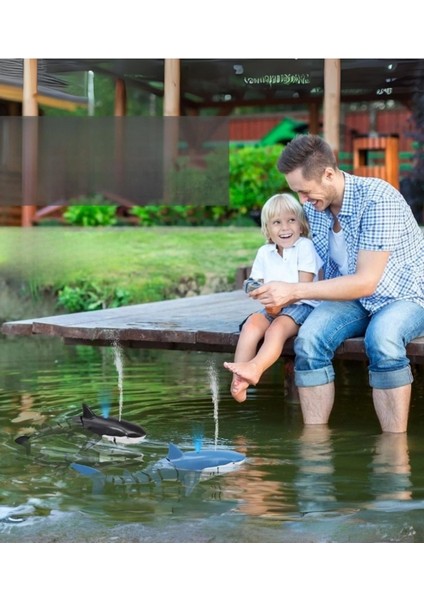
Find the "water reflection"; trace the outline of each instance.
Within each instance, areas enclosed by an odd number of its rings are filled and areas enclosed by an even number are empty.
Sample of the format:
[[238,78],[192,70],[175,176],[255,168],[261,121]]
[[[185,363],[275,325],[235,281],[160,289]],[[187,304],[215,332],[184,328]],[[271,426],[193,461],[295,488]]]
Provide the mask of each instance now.
[[[421,432],[424,425],[423,375],[417,368],[408,434],[380,434],[369,392],[366,369],[362,363],[339,364],[337,399],[329,426],[303,426],[299,405],[283,389],[280,364],[269,370],[242,406],[229,396],[229,374],[220,368],[224,355],[187,352],[123,349],[118,364],[113,348],[67,347],[55,339],[4,340],[0,352],[0,541],[79,541],[272,542],[383,541],[408,542],[424,540],[424,442]],[[93,482],[68,466],[75,458],[100,470],[105,476],[141,472],[166,456],[169,442],[191,451],[200,443],[206,448],[227,447],[247,455],[247,462],[232,472],[193,483],[189,495],[183,482],[177,479],[159,482],[111,479],[100,493],[93,493]],[[101,455],[98,447],[80,434],[36,438],[40,432],[80,414],[83,401],[99,412],[106,402],[111,414],[141,425],[148,435],[134,455]],[[13,441],[18,435],[34,435],[34,453],[29,456]]]
[[319,511],[328,510],[336,501],[334,477],[334,469],[333,452],[330,429],[326,424],[316,426],[306,426],[299,438],[299,456],[297,474],[295,481],[295,485],[298,495],[298,503],[299,509],[302,514]]
[[376,502],[390,501],[409,500],[412,498],[411,465],[410,467],[407,434],[391,434],[385,433],[378,438],[375,448],[375,454],[371,466],[371,479],[370,484],[371,490],[375,497]]

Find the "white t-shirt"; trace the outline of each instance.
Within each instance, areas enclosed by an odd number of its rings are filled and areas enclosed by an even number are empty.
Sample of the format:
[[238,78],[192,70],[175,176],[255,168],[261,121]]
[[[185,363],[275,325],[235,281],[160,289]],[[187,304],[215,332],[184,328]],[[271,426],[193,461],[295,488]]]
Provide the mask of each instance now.
[[345,244],[344,234],[342,228],[339,232],[335,232],[331,228],[329,236],[329,254],[332,259],[337,265],[342,276],[348,274],[348,261],[346,243]]
[[[272,281],[283,281],[289,283],[297,283],[299,280],[299,271],[302,271],[314,274],[314,281],[318,280],[318,273],[322,265],[322,261],[318,255],[311,240],[305,237],[300,237],[293,246],[284,249],[282,257],[278,252],[276,245],[272,243],[265,244],[259,248],[253,264],[250,276],[255,279],[263,279],[265,283]],[[320,302],[313,300],[301,301],[315,307]]]

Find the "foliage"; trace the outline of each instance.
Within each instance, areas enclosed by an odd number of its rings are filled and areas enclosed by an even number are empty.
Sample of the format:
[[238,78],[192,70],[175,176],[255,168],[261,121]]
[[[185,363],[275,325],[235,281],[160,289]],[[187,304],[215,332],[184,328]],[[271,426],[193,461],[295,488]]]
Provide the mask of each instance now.
[[[204,206],[182,205],[147,205],[143,206],[134,206],[129,212],[139,219],[140,225],[145,226],[183,226],[187,225],[192,226],[203,226],[226,225],[234,224],[238,217],[238,211],[225,206]],[[246,225],[253,225],[250,221]]]
[[196,161],[185,155],[178,156],[173,167],[167,175],[166,182],[170,204],[176,204],[215,205],[223,205],[228,204],[229,164],[229,153],[227,144],[222,144],[204,155],[196,157]]
[[412,120],[414,124],[414,131],[410,134],[413,139],[414,155],[413,167],[409,176],[403,179],[400,183],[400,190],[410,206],[416,219],[419,224],[424,224],[424,97],[422,92],[424,81],[424,76],[417,76],[415,84],[417,91],[413,94],[411,106],[412,116]]
[[[131,210],[131,214],[135,215],[143,226],[164,225],[185,225],[200,226],[237,224],[239,226],[252,225],[253,221],[247,221],[245,217],[255,210],[260,210],[265,201],[274,194],[288,189],[284,175],[278,172],[276,164],[282,149],[280,145],[266,147],[252,146],[238,148],[232,146],[229,153],[229,205],[216,205],[196,206],[192,204],[154,205],[137,206]],[[183,198],[182,190],[189,189],[188,196],[193,198],[193,189],[198,189],[200,200],[204,200],[205,191],[214,186],[218,189],[222,189],[222,167],[219,156],[211,156],[211,163],[202,175],[180,163],[180,171],[175,172],[171,181],[179,198]]]
[[[230,225],[225,227],[92,227],[82,228],[66,227],[0,228],[0,281],[12,283],[20,300],[9,298],[8,307],[3,304],[5,294],[0,287],[0,319],[17,320],[54,314],[59,289],[62,295],[61,312],[82,309],[81,304],[77,307],[77,299],[84,294],[75,290],[91,283],[101,292],[93,292],[85,301],[84,310],[87,304],[98,303],[100,297],[108,307],[118,300],[115,290],[126,290],[132,304],[176,298],[180,281],[195,280],[201,294],[214,290],[215,281],[219,280],[229,286],[234,284],[237,269],[241,266],[251,264],[258,248],[264,241],[259,226],[237,227]],[[66,295],[73,298],[74,306],[64,307]]]
[[105,200],[101,195],[96,195],[91,198],[92,204],[85,204],[72,205],[67,208],[63,215],[66,222],[73,225],[82,226],[111,226],[117,223],[116,213],[117,211],[117,205],[112,205],[104,204]]
[[122,306],[128,304],[130,300],[130,294],[125,290],[119,288],[111,290],[106,288],[102,288],[100,285],[92,283],[88,281],[82,281],[74,285],[67,285],[58,291],[58,306],[64,307],[69,312],[75,312],[88,311]]
[[278,145],[270,146],[249,146],[231,149],[229,157],[230,169],[230,206],[239,210],[243,215],[253,210],[260,210],[267,199],[277,193],[289,190],[284,175],[277,170],[276,164],[282,150],[282,146]]

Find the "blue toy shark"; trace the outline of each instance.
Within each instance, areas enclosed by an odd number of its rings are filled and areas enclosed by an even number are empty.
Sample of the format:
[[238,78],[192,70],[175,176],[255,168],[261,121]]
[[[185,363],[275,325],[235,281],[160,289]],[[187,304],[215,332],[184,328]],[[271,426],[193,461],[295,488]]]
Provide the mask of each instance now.
[[197,451],[193,451],[183,452],[175,445],[170,442],[167,457],[160,462],[160,466],[171,466],[177,470],[182,471],[196,471],[206,475],[217,475],[232,470],[237,466],[243,463],[247,457],[243,454],[232,450],[220,449],[201,449]]
[[167,457],[158,461],[151,467],[141,471],[130,472],[126,471],[119,475],[105,475],[100,471],[92,467],[74,462],[70,466],[76,471],[85,476],[92,478],[93,482],[93,493],[100,493],[105,483],[119,485],[136,483],[140,484],[153,483],[160,485],[165,481],[181,481],[184,485],[187,495],[191,492],[195,484],[200,480],[218,475],[234,470],[246,460],[246,455],[235,451],[224,449],[205,449],[197,451],[182,452],[176,445],[170,443]]

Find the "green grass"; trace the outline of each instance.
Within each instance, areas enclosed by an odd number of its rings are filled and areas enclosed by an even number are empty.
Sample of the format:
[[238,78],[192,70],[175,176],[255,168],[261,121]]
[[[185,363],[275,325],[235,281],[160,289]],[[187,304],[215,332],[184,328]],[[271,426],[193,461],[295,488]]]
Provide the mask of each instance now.
[[204,288],[210,280],[218,278],[229,290],[233,285],[237,268],[252,263],[257,249],[265,241],[259,228],[254,227],[212,227],[92,228],[55,227],[33,228],[0,228],[0,277],[22,287],[24,293],[34,298],[48,290],[56,293],[65,286],[71,286],[83,282],[90,282],[108,289],[123,289],[131,295],[131,303],[154,301],[178,296],[176,289],[180,281],[193,280]]

